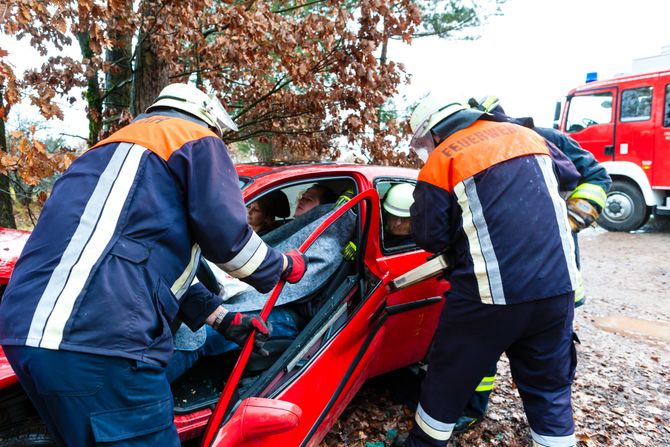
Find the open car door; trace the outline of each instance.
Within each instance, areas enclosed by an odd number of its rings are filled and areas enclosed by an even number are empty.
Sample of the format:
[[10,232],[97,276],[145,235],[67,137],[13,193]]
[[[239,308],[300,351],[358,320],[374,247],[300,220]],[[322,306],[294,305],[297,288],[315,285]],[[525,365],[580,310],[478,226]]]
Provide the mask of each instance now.
[[[377,264],[380,202],[376,190],[369,189],[354,197],[336,210],[318,226],[299,248],[302,253],[334,222],[346,213],[356,212],[357,218],[354,240],[358,248],[355,260],[344,263],[321,297],[318,310],[291,345],[268,370],[263,373],[249,389],[240,391],[240,383],[252,349],[252,336],[246,343],[226,384],[202,439],[202,446],[251,446],[270,445],[303,446],[314,445],[325,436],[328,430],[367,378],[382,339],[380,331],[385,292],[381,278],[386,274]],[[261,318],[267,318],[283,287],[281,282],[272,292],[261,314]]]

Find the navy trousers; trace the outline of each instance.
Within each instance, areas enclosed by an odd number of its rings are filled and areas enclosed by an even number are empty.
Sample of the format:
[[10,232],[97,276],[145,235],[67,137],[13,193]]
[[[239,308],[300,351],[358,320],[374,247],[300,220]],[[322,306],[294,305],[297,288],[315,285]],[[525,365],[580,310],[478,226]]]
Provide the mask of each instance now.
[[448,295],[435,336],[435,341],[429,360],[428,372],[423,384],[420,402],[415,418],[415,424],[407,441],[406,446],[446,446],[456,421],[483,377],[504,351],[509,357],[512,375],[522,399],[534,441],[543,446],[575,446],[571,399],[571,386],[576,366],[576,354],[572,339],[572,324],[574,312],[574,294],[570,294],[519,304],[501,306],[484,304]]
[[[489,399],[493,389],[493,385],[497,372],[497,359],[487,371],[479,386],[475,390],[468,402],[464,410],[463,414],[471,418],[482,419],[486,412],[488,405]],[[584,289],[583,279],[579,273],[581,283],[577,285],[578,289],[575,293],[575,308],[582,306],[586,301]],[[572,234],[575,251],[575,259],[578,270],[580,269],[580,256],[578,238],[577,232]]]
[[83,447],[100,445],[109,446],[181,446],[173,421],[173,400],[163,367],[126,359],[66,351],[60,351],[20,346],[4,346],[5,353],[21,383],[58,445]]

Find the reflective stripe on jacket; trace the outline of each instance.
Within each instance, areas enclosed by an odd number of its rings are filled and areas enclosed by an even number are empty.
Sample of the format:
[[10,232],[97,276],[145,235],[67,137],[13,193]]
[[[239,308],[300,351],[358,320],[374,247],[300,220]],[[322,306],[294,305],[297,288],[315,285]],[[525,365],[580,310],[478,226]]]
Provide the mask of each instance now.
[[172,350],[170,323],[177,314],[192,328],[200,327],[209,315],[222,301],[199,284],[190,287],[201,252],[210,260],[262,291],[269,291],[278,280],[281,267],[281,254],[266,246],[248,225],[237,174],[223,142],[206,127],[186,119],[154,115],[136,121],[95,146],[78,158],[55,184],[52,192],[14,270],[0,306],[0,343],[76,351],[123,357],[159,364],[166,364]]
[[415,202],[411,209],[413,235],[419,246],[431,252],[439,252],[449,247],[453,250],[456,261],[449,278],[451,285],[450,293],[491,304],[511,304],[560,295],[574,291],[576,280],[574,249],[565,204],[559,194],[559,183],[562,189],[573,189],[580,176],[573,164],[539,135],[523,126],[502,122],[493,122],[489,115],[465,128],[452,133],[433,152],[420,173],[414,195]]

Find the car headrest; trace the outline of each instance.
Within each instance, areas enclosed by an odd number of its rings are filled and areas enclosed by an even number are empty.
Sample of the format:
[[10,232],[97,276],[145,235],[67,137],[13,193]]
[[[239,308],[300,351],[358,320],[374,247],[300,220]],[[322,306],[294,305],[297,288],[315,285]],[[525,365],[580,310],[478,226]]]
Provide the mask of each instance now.
[[284,219],[290,216],[290,206],[289,201],[286,195],[283,191],[277,190],[272,192],[269,196],[270,200],[272,204],[273,213],[276,217]]

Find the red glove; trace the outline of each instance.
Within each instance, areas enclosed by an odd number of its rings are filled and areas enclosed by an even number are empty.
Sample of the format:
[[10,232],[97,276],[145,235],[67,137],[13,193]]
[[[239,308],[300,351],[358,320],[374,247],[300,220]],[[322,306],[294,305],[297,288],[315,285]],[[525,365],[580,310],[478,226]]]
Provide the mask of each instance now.
[[308,268],[308,259],[302,254],[295,249],[285,253],[287,261],[287,268],[281,273],[281,278],[284,279],[289,283],[296,283],[301,280]]
[[240,346],[242,346],[251,332],[255,330],[258,332],[254,340],[254,351],[264,356],[270,355],[263,347],[270,335],[271,331],[271,326],[267,326],[258,315],[250,315],[237,312],[228,312],[223,318],[220,324],[214,328],[228,339],[234,342]]

